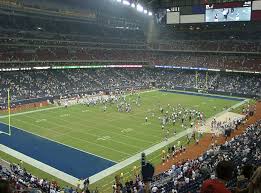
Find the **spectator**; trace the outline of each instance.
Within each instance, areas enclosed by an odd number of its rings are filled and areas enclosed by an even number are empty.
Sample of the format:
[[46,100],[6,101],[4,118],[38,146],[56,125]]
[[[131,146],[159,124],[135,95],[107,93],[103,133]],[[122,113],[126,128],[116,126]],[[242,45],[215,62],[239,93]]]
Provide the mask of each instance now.
[[254,173],[250,180],[250,183],[248,189],[249,187],[249,192],[247,193],[261,193],[261,167],[258,167],[256,171]]
[[0,192],[3,193],[12,193],[12,190],[10,182],[6,180],[0,179]]
[[233,175],[233,164],[229,161],[220,161],[216,167],[216,175],[217,179],[212,179],[206,180],[203,184],[200,192],[203,193],[232,193],[226,188],[225,183],[231,179]]

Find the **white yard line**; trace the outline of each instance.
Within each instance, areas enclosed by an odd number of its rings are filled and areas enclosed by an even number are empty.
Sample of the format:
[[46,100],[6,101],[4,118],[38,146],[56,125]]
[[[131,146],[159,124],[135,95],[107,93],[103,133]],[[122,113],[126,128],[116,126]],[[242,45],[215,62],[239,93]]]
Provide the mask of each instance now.
[[[55,109],[62,108],[62,106],[55,106],[57,107],[52,107],[48,108],[40,109],[29,111],[22,112],[18,113],[15,113],[10,115],[11,117],[16,116],[28,114],[39,112],[47,111]],[[0,118],[5,118],[10,116],[8,115],[2,115],[4,116],[0,116]]]
[[143,153],[143,152],[147,155],[149,155],[156,151],[161,149],[167,145],[168,145],[181,138],[184,136],[185,136],[192,131],[191,129],[187,129],[187,130],[180,132],[176,135],[170,138],[166,141],[164,141],[149,148],[141,152],[140,152],[125,160],[98,173],[88,178],[90,179],[90,183],[92,184],[102,179],[103,178],[108,176],[131,164],[137,161],[141,158],[141,153]]
[[[213,120],[213,118],[221,115],[229,111],[233,108],[235,108],[249,101],[249,99],[247,99],[245,100],[240,102],[221,112],[207,119],[206,122],[209,121]],[[97,177],[99,180],[96,181],[102,180],[101,179],[110,175],[120,170],[121,169],[123,169],[123,167],[119,169],[118,170],[113,172],[113,173],[110,173],[110,171],[106,171],[108,172],[104,174],[102,173],[103,171],[100,172],[100,174],[102,177],[100,180],[99,177],[101,176],[96,176],[99,174],[94,175],[91,177],[89,178],[92,179],[93,177],[95,181]],[[157,158],[158,157],[160,157],[160,153],[159,155],[157,155],[150,159],[149,161],[151,161]],[[102,186],[104,187],[107,186],[111,184],[112,185],[114,181],[113,179],[110,184],[106,184]],[[123,175],[125,175],[129,176],[129,172],[128,172]],[[116,164],[118,165],[122,163],[121,161],[120,163]],[[111,167],[112,171],[113,170],[115,169]],[[128,164],[129,165],[134,162],[130,162],[132,163]],[[91,183],[95,183],[93,182],[91,181]],[[111,168],[106,169],[108,170]],[[145,149],[144,152],[146,151]],[[177,138],[176,140],[178,140]],[[141,153],[140,154],[141,156]],[[140,157],[139,158],[140,160]]]
[[[13,116],[17,116],[21,115],[34,113],[37,112],[47,111],[60,108],[62,108],[65,106],[56,106],[54,107],[46,108],[42,109],[32,110],[33,111],[28,111],[17,113],[12,114],[10,115],[11,117]],[[146,93],[158,91],[158,89],[152,89],[154,90],[150,90],[138,92],[139,93]],[[0,118],[4,118],[8,117],[8,115],[4,115],[0,116]],[[130,94],[126,94],[126,96],[132,95]],[[75,104],[73,105],[77,105],[79,104]]]
[[[88,143],[96,146],[100,146],[102,148],[108,149],[108,150],[117,152],[118,153],[124,154],[129,156],[132,155],[125,152],[120,151],[106,146],[102,145],[98,143],[94,143],[84,139],[75,137],[68,135],[67,137],[71,138],[72,139],[76,141],[74,142],[81,141],[85,143]],[[52,129],[40,126],[41,125],[36,125],[32,123],[29,123],[32,125],[39,128],[48,130],[52,133],[56,133],[60,135],[65,135],[64,133],[56,131]],[[25,123],[26,123],[28,122],[18,119],[15,120]],[[103,159],[108,160],[107,158],[102,157]],[[115,161],[109,160],[113,162],[115,163]],[[70,133],[72,130],[73,129],[70,129]],[[45,138],[49,140],[51,139],[47,138]],[[58,141],[52,140],[56,142]],[[35,135],[34,133],[31,134]],[[91,154],[94,155],[96,154]]]
[[[93,130],[97,130],[114,135],[121,136],[125,138],[127,138],[138,141],[148,143],[148,141],[147,141],[133,137],[122,134],[121,130],[126,129],[127,128],[112,125],[113,127],[114,128],[118,130],[119,131],[104,130],[99,128],[91,129],[84,130],[89,132]],[[75,124],[78,124],[82,126],[78,129],[83,128],[87,127],[86,126],[85,124],[81,124],[80,122],[88,124],[96,125],[94,124],[96,123],[90,120],[87,120],[86,117],[82,116],[79,115],[77,118],[75,116],[74,119],[80,120],[79,121],[79,122]],[[149,134],[145,132],[140,131],[142,130],[137,130],[137,134],[141,133],[142,134],[149,136],[156,139],[155,135],[157,135],[160,133],[158,132],[151,131],[151,133]],[[49,114],[53,114],[56,120],[57,119],[58,119],[62,121],[69,122],[63,119],[60,119],[58,118],[56,113],[50,112],[49,113]],[[113,120],[111,119],[106,119],[103,117],[102,119],[107,122],[113,122]],[[145,113],[142,112],[133,114],[131,115],[137,115],[143,113],[143,114]],[[72,109],[70,109],[70,111],[80,113]],[[83,119],[80,119],[80,117],[83,117]],[[117,120],[120,120],[118,117]]]
[[[141,153],[143,152],[147,155],[148,155],[172,143],[182,137],[186,135],[192,131],[193,130],[189,129],[178,133],[176,136],[169,138],[170,139],[166,142],[162,142],[151,147],[129,158],[117,164],[94,175],[89,178],[91,183],[94,183],[116,172],[133,163],[141,158]],[[240,102],[221,112],[207,119],[207,121],[211,120],[215,117],[220,116],[220,115],[225,113],[232,109],[237,107],[249,101],[249,99],[247,99],[245,100]]]
[[[85,131],[87,132],[77,131],[77,133],[78,133],[92,136],[96,138],[100,138],[104,136],[104,135],[102,136],[94,134],[91,133],[90,130],[86,129]],[[107,140],[124,145],[126,145],[130,147],[137,148],[139,149],[139,147],[134,145],[131,145],[117,140],[109,139]],[[71,131],[66,132],[66,134],[73,133],[71,132],[76,132],[75,130],[70,127],[66,126],[61,126],[64,128],[66,128]],[[68,125],[73,124],[71,122],[63,119],[59,119],[58,117],[55,118],[63,122],[68,123],[65,125]],[[81,124],[79,121],[78,123],[74,123],[77,125],[81,127],[85,127],[86,126],[85,124]],[[60,127],[60,124],[58,123],[53,122],[51,123],[58,126],[56,127]],[[24,116],[29,118],[35,120],[35,118],[28,116]],[[39,126],[38,125],[31,123],[29,123],[35,126]],[[78,120],[81,121],[83,120]],[[51,129],[50,127],[49,129]],[[126,137],[125,135],[124,137]]]
[[[118,163],[114,160],[113,160],[106,158],[103,157],[86,151],[72,146],[59,142],[55,140],[53,140],[49,138],[39,135],[29,131],[23,129],[15,126],[11,125],[11,127],[15,127],[15,128],[31,134],[45,139],[51,141],[65,146],[79,151],[95,156],[103,159],[106,160],[116,163]],[[0,121],[0,123],[5,124],[7,123],[5,123]],[[61,133],[59,132],[59,134],[63,134]]]
[[[143,152],[147,155],[149,155],[158,150],[164,147],[169,144],[170,144],[186,135],[191,132],[191,129],[188,129],[179,133],[173,137],[169,138],[168,141],[165,141],[155,145],[121,162],[94,175],[90,177],[90,183],[94,183],[110,175],[131,164],[140,159],[141,153]],[[51,168],[44,170],[47,171],[57,177],[62,179],[67,182],[74,185],[78,180],[78,179],[71,176],[60,171],[56,172]],[[19,128],[16,127],[16,128],[28,133],[41,137],[46,139],[66,146],[86,153],[105,159],[114,162],[116,162],[96,155],[65,144],[50,139],[27,131],[23,129]],[[17,158],[16,153],[18,153],[20,158],[21,157],[22,157],[21,161],[22,160],[40,169],[46,167],[44,166],[40,166],[37,160],[35,160],[31,158],[27,159],[27,157],[23,157],[23,153],[22,155],[18,152],[13,152]],[[215,116],[219,116],[219,115],[224,113],[243,104],[249,100],[250,99],[246,99],[246,100],[236,104],[229,108],[224,111],[217,114]],[[27,112],[17,114],[17,115],[24,114],[32,113],[40,111],[51,110],[49,107],[48,109],[44,109],[33,111],[26,113]],[[152,92],[157,90],[149,90],[151,91],[146,91],[140,93]],[[9,154],[11,153],[10,150],[5,150],[6,153]],[[2,150],[3,146],[4,145],[0,145],[0,150]],[[213,119],[214,115],[213,117],[212,117],[208,119]],[[59,108],[61,107],[57,107],[55,108]],[[16,115],[15,113],[13,116]],[[46,166],[49,167],[51,166]]]

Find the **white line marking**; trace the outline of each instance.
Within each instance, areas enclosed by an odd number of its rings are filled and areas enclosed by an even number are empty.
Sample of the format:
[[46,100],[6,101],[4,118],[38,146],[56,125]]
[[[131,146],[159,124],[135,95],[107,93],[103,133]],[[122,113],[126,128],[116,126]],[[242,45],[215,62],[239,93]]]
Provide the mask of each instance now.
[[160,149],[161,149],[167,145],[172,143],[177,140],[191,132],[191,129],[190,129],[183,131],[178,133],[178,134],[173,137],[169,138],[168,141],[164,141],[153,146],[143,151],[136,154],[121,162],[96,174],[90,177],[89,177],[91,184],[92,184],[112,174],[129,165],[135,162],[141,158],[141,153],[143,152],[147,155],[149,155],[154,152]]
[[61,118],[65,117],[69,117],[71,115],[69,114],[64,114],[60,115]]
[[[169,138],[167,142],[165,141],[155,145],[133,156],[121,162],[117,163],[117,164],[98,173],[90,177],[89,178],[92,184],[116,172],[131,164],[140,159],[141,153],[143,152],[147,155],[148,155],[166,146],[167,145],[172,143],[177,140],[186,135],[192,131],[191,129],[187,129],[187,130],[180,132],[176,135],[173,137]],[[248,99],[245,100],[240,102],[221,112],[209,118],[208,120],[213,119],[213,117],[218,116],[226,112],[243,104],[248,101],[250,100]]]
[[[128,136],[121,134],[122,133],[101,129],[97,127],[98,128],[92,129],[88,129],[89,132],[93,130],[97,130],[111,134],[115,135],[129,138],[133,140],[139,141],[144,143],[148,143],[148,141],[143,140],[136,137]],[[83,122],[88,124],[92,123],[91,124],[95,125],[95,122],[90,121],[92,120],[87,120],[86,117],[79,115],[77,116],[79,117],[74,117],[74,119],[78,119],[79,121],[79,124],[81,124],[82,127],[85,127],[86,125],[80,123],[81,122]],[[156,139],[155,135],[157,135],[160,133],[157,131],[151,130],[150,134],[146,133],[139,129],[140,130],[136,130],[137,134],[139,133],[144,134],[151,137],[152,139]],[[121,131],[122,129],[122,127],[117,126],[113,125],[113,128],[118,129]],[[106,119],[103,118],[103,120],[110,122],[112,122],[116,120]],[[57,117],[57,114],[55,112],[51,111],[47,113],[53,114],[52,113],[56,116],[53,117]],[[140,113],[135,113],[135,115],[139,115],[140,114],[144,112],[142,112]],[[77,112],[72,109],[70,110],[73,112]],[[80,117],[83,117],[83,119],[80,119]],[[116,119],[119,120],[119,118]]]
[[[13,116],[17,116],[21,115],[34,113],[37,112],[48,111],[53,109],[64,108],[64,106],[57,106],[48,108],[40,109],[29,111],[22,112],[9,115],[12,117]],[[154,92],[160,90],[158,89],[152,89],[154,90],[150,90],[138,92],[139,93],[143,94],[144,93]],[[4,116],[0,116],[0,118],[5,118],[9,116],[7,115],[2,115]],[[71,105],[71,106],[78,105],[80,104],[73,104],[75,105]],[[132,95],[130,94],[126,94],[126,96]],[[87,112],[90,110],[87,110],[83,112]],[[136,92],[135,94],[137,94]]]
[[83,113],[88,112],[90,111],[88,110],[82,110]]
[[41,119],[34,121],[37,123],[44,122],[48,121],[45,119]]
[[[52,133],[56,133],[60,135],[56,137],[60,137],[65,135],[70,138],[74,139],[75,141],[80,140],[78,141],[83,141],[83,142],[91,144],[97,146],[101,146],[99,147],[103,148],[113,151],[123,154],[130,156],[132,154],[129,154],[125,152],[120,151],[106,146],[102,145],[98,143],[91,142],[87,140],[80,138],[74,137],[70,135],[66,135],[68,134],[74,131],[72,130],[74,129],[72,129],[68,127],[62,126],[69,129],[70,129],[70,131],[65,133],[59,132],[54,129],[47,128],[37,125],[36,125],[32,123],[29,123],[32,125],[36,127],[37,127],[51,131]],[[24,123],[28,123],[24,121],[16,118],[16,120]],[[90,135],[94,135],[92,136],[98,137],[98,135],[95,135],[88,133]],[[53,123],[51,124],[57,124],[55,125],[60,126],[59,124]],[[32,119],[34,119],[28,116],[25,116]],[[109,159],[106,158],[102,158],[107,160]],[[115,162],[114,160],[113,162]]]
[[[34,135],[38,136],[57,143],[77,150],[86,153],[99,157],[103,159],[111,161],[115,163],[115,161],[107,159],[97,155],[93,154],[89,152],[84,151],[80,149],[73,147],[70,146],[56,141],[33,133],[17,127],[16,126],[12,126],[14,127],[25,132],[30,133]],[[111,174],[111,172],[110,172],[112,167],[107,169],[99,173],[94,175],[95,176],[90,177],[91,181],[91,183],[95,183],[94,182],[92,179],[95,179],[95,182],[99,180]],[[115,166],[120,165],[123,163],[128,165],[125,166],[127,166],[131,164],[128,160],[130,160],[130,158],[129,157],[128,159],[115,165]],[[238,106],[242,105],[239,103],[235,105],[234,104],[233,108],[237,108],[235,107]],[[138,160],[140,158],[140,154],[137,154],[131,157],[138,156]],[[143,151],[145,152],[157,145],[159,144],[157,144],[152,147]],[[113,171],[113,173],[123,168],[124,167],[121,167],[115,171]],[[247,98],[244,102],[242,101],[241,103],[248,101],[248,99]],[[180,133],[179,133],[174,137],[178,137],[179,134],[182,134]],[[229,111],[232,107],[231,106],[230,108],[225,111]],[[153,151],[149,153],[146,154],[148,155],[151,153],[155,152]],[[44,111],[44,109],[40,110],[36,110],[39,111]],[[170,138],[169,140],[170,144],[171,143],[175,141],[175,140],[171,142],[170,143]],[[18,113],[21,114],[28,114],[26,113]],[[4,123],[0,121],[0,123],[6,124]],[[35,111],[34,111],[30,113],[37,112]],[[151,91],[146,91],[149,92],[153,92]],[[163,146],[163,147],[167,145],[167,144]],[[16,115],[15,113],[13,116]],[[152,90],[155,91],[157,90]],[[55,107],[58,108],[60,107]],[[212,94],[211,96],[213,96]],[[218,94],[217,96],[219,96]],[[49,108],[48,110],[50,110]],[[163,141],[162,143],[164,143]],[[55,174],[54,176],[56,176]]]
[[[108,159],[109,158],[105,158],[101,156],[93,154],[93,153],[85,151],[86,150],[82,150],[78,148],[62,143],[46,137],[42,136],[38,134],[36,134],[32,132],[30,132],[16,126],[11,125],[11,127],[13,127],[20,130],[31,134],[51,141],[65,146],[79,151],[95,156],[103,159],[106,160],[110,161],[114,163],[118,163],[116,161]],[[0,121],[0,123],[7,125],[5,123]]]
[[100,140],[105,141],[111,139],[111,137],[109,136],[104,136],[96,139],[99,141]]
[[125,129],[124,129],[120,132],[124,133],[128,133],[134,130],[131,128],[127,128]]
[[[72,123],[72,122],[62,119],[59,119],[57,116],[56,120],[57,119],[72,125],[76,124],[80,126],[79,129],[76,131],[73,129],[69,127],[65,126],[62,127],[67,128],[71,131],[70,132],[66,132],[66,134],[68,134],[72,132],[77,132],[82,134],[89,135],[100,138],[100,136],[92,133],[91,134],[90,130],[86,129],[88,130],[84,130],[85,132],[82,132],[78,131],[83,129],[80,128],[85,128],[86,126],[85,124],[81,124],[81,121],[83,120],[79,120],[79,122]],[[106,140],[110,140],[114,142],[115,143],[117,143],[125,145],[129,147],[130,147],[137,149],[141,149],[139,148],[141,147],[130,144],[125,143],[118,140],[116,140],[116,141],[110,138]],[[56,123],[57,122],[52,122],[52,124],[54,124],[58,126],[59,128],[60,126],[60,124]],[[110,148],[111,150],[118,151],[119,154],[121,151],[111,148]],[[29,116],[25,116],[27,117],[34,120],[34,118]],[[127,154],[126,152],[122,152],[122,153],[127,155]],[[104,148],[108,148],[109,150],[109,147],[105,146],[104,147]],[[30,124],[34,125],[33,123]],[[89,132],[87,133],[86,131],[87,131]],[[132,155],[130,154],[128,154],[128,155]],[[94,128],[93,130],[95,130]],[[71,137],[70,135],[69,137]]]
[[[8,147],[1,144],[0,145],[0,150],[8,154],[33,166],[58,178],[63,180],[64,181],[75,186],[77,185],[78,179],[68,174],[54,168],[50,166],[32,158],[23,154]],[[40,177],[39,175],[38,177]]]
[[[35,113],[36,112],[40,112],[47,111],[55,109],[61,108],[63,107],[59,106],[57,107],[53,107],[42,109],[35,110],[31,111],[27,111],[13,114],[10,115],[11,117],[16,116],[27,114]],[[4,116],[0,116],[0,118],[5,118],[9,116],[7,115],[2,115]]]

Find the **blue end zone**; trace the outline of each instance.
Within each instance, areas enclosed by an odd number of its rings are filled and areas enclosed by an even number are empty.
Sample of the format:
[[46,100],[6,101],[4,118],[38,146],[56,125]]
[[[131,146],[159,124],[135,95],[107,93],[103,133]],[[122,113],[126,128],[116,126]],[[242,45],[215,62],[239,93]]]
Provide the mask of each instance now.
[[[11,127],[12,135],[10,136],[2,134],[0,136],[0,143],[6,146],[26,155],[50,166],[68,174],[78,178],[86,178],[91,176],[107,168],[112,166],[116,163],[87,153],[49,140],[26,132],[18,129],[14,127]],[[0,130],[6,126],[6,124],[0,123]]]
[[191,95],[198,96],[202,96],[211,98],[215,98],[228,100],[239,101],[243,101],[246,99],[242,98],[232,97],[219,95],[215,95],[200,93],[186,91],[170,90],[158,90],[161,92],[165,92],[179,94]]

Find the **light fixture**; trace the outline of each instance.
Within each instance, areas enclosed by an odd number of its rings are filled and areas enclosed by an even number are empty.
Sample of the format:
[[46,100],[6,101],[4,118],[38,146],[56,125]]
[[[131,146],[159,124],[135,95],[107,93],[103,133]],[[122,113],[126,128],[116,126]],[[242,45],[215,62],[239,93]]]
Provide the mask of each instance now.
[[124,5],[128,5],[129,7],[130,3],[130,2],[126,0],[122,0],[124,1],[122,2]]
[[143,7],[139,4],[137,4],[137,11],[142,12],[143,12]]

